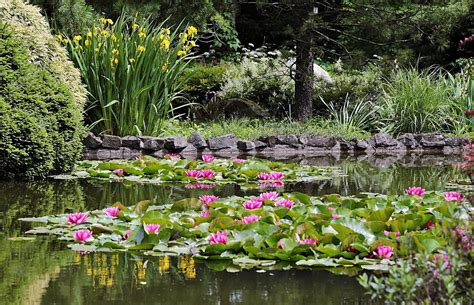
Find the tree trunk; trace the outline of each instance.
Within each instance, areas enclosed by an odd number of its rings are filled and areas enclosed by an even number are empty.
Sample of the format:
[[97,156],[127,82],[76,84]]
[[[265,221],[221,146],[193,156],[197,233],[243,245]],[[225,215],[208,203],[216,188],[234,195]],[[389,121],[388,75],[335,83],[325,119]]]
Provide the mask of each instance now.
[[313,39],[311,33],[307,30],[302,29],[302,32],[297,39],[296,44],[296,60],[295,83],[295,105],[294,118],[299,121],[304,121],[312,116],[312,96],[313,90],[314,70],[313,66],[314,56],[312,49]]

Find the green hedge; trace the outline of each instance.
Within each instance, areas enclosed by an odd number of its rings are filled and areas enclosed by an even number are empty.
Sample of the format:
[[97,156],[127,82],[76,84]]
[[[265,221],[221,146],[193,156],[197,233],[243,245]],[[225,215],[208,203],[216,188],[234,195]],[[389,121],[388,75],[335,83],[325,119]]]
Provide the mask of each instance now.
[[81,137],[83,130],[81,109],[68,88],[51,74],[30,62],[30,53],[20,36],[15,34],[14,29],[5,24],[0,24],[0,178],[40,178],[52,174],[70,170],[81,155]]

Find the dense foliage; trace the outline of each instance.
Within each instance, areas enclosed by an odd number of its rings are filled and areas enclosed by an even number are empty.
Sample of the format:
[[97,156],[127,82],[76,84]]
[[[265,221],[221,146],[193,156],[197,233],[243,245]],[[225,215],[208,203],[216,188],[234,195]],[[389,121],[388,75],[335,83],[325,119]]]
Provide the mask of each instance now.
[[150,20],[141,20],[123,15],[115,22],[110,19],[101,18],[99,22],[82,35],[76,35],[69,39],[59,35],[59,39],[67,44],[72,58],[80,70],[88,89],[91,101],[88,106],[87,119],[96,132],[105,132],[120,135],[141,134],[152,135],[160,132],[162,123],[172,109],[172,102],[179,97],[179,92],[182,87],[182,73],[189,62],[188,57],[191,50],[195,45],[196,28],[192,26],[187,27],[181,34],[178,29],[172,30],[162,25],[157,26]]
[[44,177],[48,174],[71,170],[81,153],[82,119],[80,109],[69,90],[46,71],[40,69],[30,62],[28,50],[18,36],[7,25],[1,24],[2,32],[0,39],[0,118],[0,133],[1,137],[0,150],[0,177],[5,178],[18,177],[27,178]]

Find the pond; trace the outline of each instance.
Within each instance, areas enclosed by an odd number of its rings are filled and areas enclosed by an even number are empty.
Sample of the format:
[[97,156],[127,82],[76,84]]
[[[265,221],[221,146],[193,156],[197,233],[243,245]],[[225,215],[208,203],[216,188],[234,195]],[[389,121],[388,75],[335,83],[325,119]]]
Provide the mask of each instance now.
[[[65,243],[49,237],[37,237],[30,241],[15,241],[13,237],[22,236],[32,225],[16,221],[17,218],[65,213],[72,211],[102,209],[117,201],[130,205],[147,198],[157,205],[184,198],[208,194],[209,190],[191,190],[186,188],[145,184],[74,180],[52,180],[44,182],[0,182],[0,227],[0,272],[1,276],[0,297],[6,304],[246,304],[269,304],[358,304],[367,303],[363,290],[349,270],[279,270],[262,272],[251,270],[233,273],[219,270],[219,264],[199,261],[189,257],[173,257],[147,258],[131,254],[103,253],[79,254],[67,249]],[[366,159],[350,158],[340,161],[317,158],[287,161],[307,164],[340,166],[347,175],[330,180],[285,184],[285,191],[298,191],[313,195],[335,193],[350,195],[362,192],[375,192],[391,194],[399,194],[411,185],[421,185],[428,190],[444,190],[446,185],[462,175],[452,165],[462,160],[456,157],[426,156],[420,159],[402,160],[396,158]],[[258,190],[241,189],[238,185],[228,184],[215,187],[211,193],[220,196],[257,194]]]

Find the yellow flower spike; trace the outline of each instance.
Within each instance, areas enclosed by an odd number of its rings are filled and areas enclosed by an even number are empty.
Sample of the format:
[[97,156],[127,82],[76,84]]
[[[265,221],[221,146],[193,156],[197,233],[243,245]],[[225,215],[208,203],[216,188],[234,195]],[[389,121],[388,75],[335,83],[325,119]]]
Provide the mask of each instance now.
[[99,52],[99,48],[95,48],[95,52],[98,53]]
[[106,22],[111,25],[115,24],[114,23],[113,20],[109,19],[106,19]]
[[195,41],[191,41],[190,44],[193,48],[194,47],[196,46],[196,42]]
[[186,51],[182,50],[181,50],[177,52],[177,55],[180,57],[182,57],[186,55],[188,53]]
[[146,33],[142,31],[139,33],[139,37],[143,38],[146,37]]
[[115,42],[117,41],[117,38],[114,33],[111,37],[112,41]]
[[132,30],[134,31],[140,26],[138,24],[134,23],[132,25]]
[[168,50],[170,46],[170,41],[166,39],[164,40],[160,43],[161,48],[166,49],[164,50]]
[[104,24],[107,23],[107,19],[102,17],[98,20],[100,20],[100,22]]
[[131,57],[133,58],[129,58],[129,62],[132,63],[134,63],[136,61],[135,58]]
[[165,31],[166,34],[169,35],[171,34],[169,33],[171,33],[169,28],[166,28]]
[[88,36],[86,37],[92,37],[92,32],[90,31],[88,31],[86,35]]
[[84,43],[86,47],[89,47],[91,42],[90,41],[89,39],[86,39]]
[[118,64],[119,61],[118,58],[112,58],[111,61],[111,63],[116,64]]
[[55,36],[58,38],[57,39],[62,42],[63,40],[63,36],[59,34]]
[[102,30],[100,34],[102,35],[100,36],[108,37],[109,36],[109,32],[105,30]]
[[81,49],[82,50],[83,49],[82,46],[78,45],[77,44],[76,49]]
[[119,54],[119,50],[118,50],[114,48],[112,51],[112,54],[116,55]]
[[189,26],[187,30],[187,34],[191,36],[192,35],[197,34],[197,32],[198,32],[196,27],[192,26]]
[[78,41],[82,40],[82,36],[81,35],[77,35],[73,37],[73,40]]
[[145,47],[140,45],[138,45],[137,48],[137,52],[144,52],[145,51]]
[[165,64],[162,66],[162,71],[164,72],[168,72],[168,66],[169,65]]

